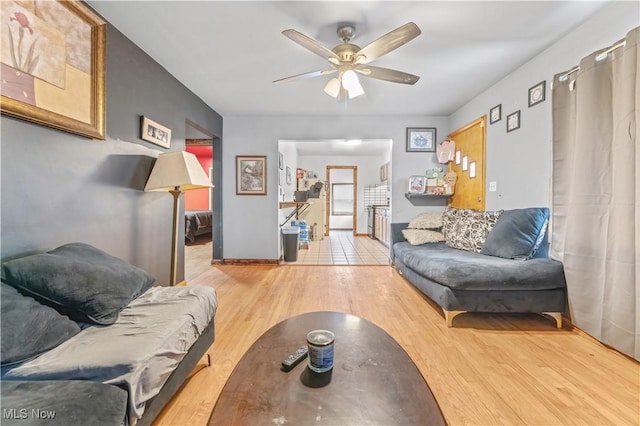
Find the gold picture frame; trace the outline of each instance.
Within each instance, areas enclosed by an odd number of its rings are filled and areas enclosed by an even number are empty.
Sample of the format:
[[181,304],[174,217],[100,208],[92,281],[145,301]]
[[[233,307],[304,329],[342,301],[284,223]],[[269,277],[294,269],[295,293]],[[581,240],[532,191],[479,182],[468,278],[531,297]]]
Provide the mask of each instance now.
[[238,155],[236,158],[236,195],[267,195],[266,162],[266,156],[242,156]]
[[6,17],[0,30],[2,34],[2,52],[0,58],[2,81],[0,89],[0,112],[6,115],[87,137],[104,140],[106,132],[105,111],[105,70],[106,24],[102,19],[81,2],[76,0],[42,2],[24,1],[1,1],[1,15]]

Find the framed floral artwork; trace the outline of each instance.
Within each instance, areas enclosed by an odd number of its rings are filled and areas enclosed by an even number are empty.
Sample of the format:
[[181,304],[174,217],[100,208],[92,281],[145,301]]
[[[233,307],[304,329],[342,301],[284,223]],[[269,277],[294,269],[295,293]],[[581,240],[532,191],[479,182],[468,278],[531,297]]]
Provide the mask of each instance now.
[[0,29],[2,36],[2,49],[0,53],[0,61],[2,78],[0,110],[3,114],[91,138],[105,139],[106,128],[105,117],[105,55],[106,23],[80,1],[74,0],[61,1],[53,0],[40,2],[26,1],[0,1],[3,24]]

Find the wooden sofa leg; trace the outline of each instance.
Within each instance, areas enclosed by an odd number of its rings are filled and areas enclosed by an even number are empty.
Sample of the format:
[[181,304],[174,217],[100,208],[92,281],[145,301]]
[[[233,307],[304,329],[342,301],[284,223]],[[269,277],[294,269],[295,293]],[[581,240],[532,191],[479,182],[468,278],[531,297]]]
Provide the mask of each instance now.
[[467,312],[465,311],[449,311],[445,309],[443,309],[447,327],[452,327],[452,322],[454,318],[458,315]]
[[552,319],[554,319],[556,323],[556,327],[559,329],[562,328],[562,314],[559,312],[543,312],[540,314],[546,315],[552,317]]

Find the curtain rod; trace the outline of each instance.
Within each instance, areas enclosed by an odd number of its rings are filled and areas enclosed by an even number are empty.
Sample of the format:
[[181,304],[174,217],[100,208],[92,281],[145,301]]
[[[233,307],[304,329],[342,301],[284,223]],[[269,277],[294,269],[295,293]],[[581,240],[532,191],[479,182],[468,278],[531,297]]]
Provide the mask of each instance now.
[[[595,60],[600,61],[606,58],[608,54],[619,48],[626,46],[626,41],[623,41],[614,45],[608,49],[601,53],[596,56]],[[580,66],[576,66],[567,72],[558,78],[559,81],[566,81],[568,78],[568,76],[580,70]]]

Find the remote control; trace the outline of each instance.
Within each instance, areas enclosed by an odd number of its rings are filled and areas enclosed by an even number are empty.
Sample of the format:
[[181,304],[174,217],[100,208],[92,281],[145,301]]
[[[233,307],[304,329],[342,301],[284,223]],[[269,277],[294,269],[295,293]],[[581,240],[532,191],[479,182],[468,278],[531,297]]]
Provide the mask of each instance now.
[[281,366],[281,370],[285,372],[289,372],[303,360],[307,357],[308,353],[308,346],[304,345],[295,352],[289,355],[282,361]]

